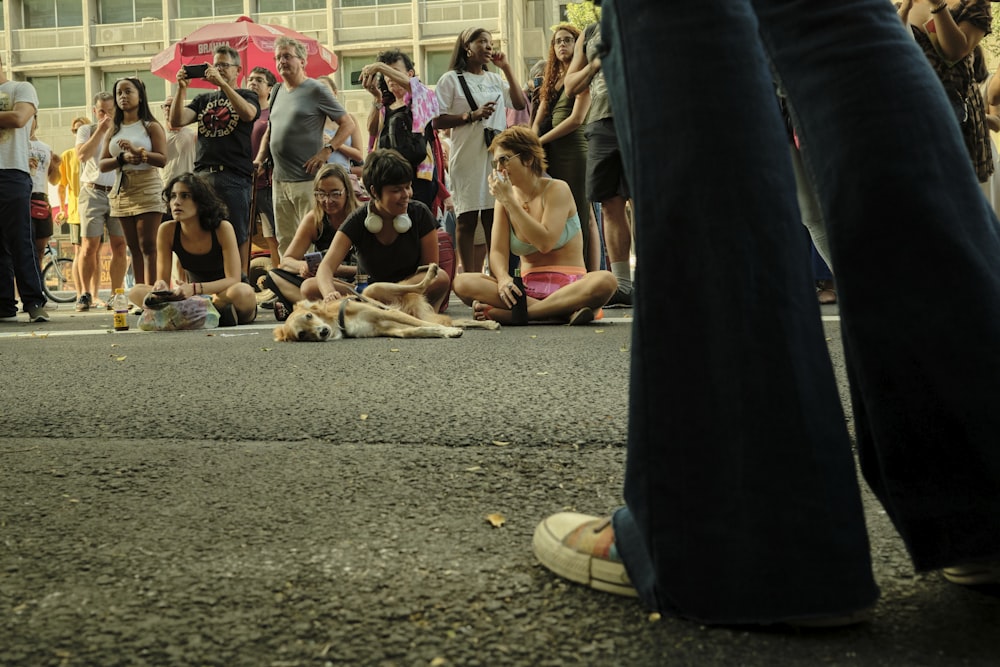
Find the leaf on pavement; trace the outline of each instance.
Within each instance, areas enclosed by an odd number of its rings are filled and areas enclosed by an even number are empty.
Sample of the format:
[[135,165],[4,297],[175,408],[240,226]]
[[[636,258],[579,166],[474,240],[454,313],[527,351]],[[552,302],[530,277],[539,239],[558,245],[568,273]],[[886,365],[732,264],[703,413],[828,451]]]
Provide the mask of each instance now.
[[493,440],[492,443],[494,445],[500,447],[508,446],[511,443],[509,442]]
[[368,414],[361,414],[359,418],[363,421],[368,419]]
[[503,527],[505,523],[505,517],[498,513],[494,513],[486,516],[486,520],[495,528]]

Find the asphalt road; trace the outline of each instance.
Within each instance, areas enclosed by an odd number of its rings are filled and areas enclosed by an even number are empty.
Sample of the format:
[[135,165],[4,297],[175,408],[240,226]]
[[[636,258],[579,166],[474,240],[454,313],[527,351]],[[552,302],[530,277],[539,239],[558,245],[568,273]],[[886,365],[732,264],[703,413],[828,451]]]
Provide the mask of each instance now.
[[[916,575],[881,508],[866,494],[876,577],[884,593],[871,622],[857,628],[818,632],[710,628],[677,619],[649,617],[637,604],[560,581],[535,563],[529,545],[537,521],[560,509],[604,514],[621,503],[631,325],[628,310],[607,311],[608,319],[582,328],[539,326],[468,332],[458,340],[355,340],[317,344],[273,343],[268,311],[250,328],[164,334],[111,332],[108,313],[77,314],[64,305],[48,325],[0,324],[0,363],[4,369],[0,451],[0,665],[245,665],[274,667],[344,665],[409,666],[478,665],[1000,665],[1000,597],[995,590],[972,590],[950,585],[936,573]],[[832,358],[846,397],[837,320],[826,322]],[[493,527],[487,516],[501,515],[503,526]]]

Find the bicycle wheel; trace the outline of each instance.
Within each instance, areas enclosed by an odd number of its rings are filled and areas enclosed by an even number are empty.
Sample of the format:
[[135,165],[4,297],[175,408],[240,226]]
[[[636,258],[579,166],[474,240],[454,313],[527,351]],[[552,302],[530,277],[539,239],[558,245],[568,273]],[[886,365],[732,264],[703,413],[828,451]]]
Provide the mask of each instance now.
[[57,303],[70,303],[76,300],[76,291],[72,268],[73,260],[66,258],[58,258],[54,261],[50,261],[43,269],[42,278],[43,290],[48,298]]

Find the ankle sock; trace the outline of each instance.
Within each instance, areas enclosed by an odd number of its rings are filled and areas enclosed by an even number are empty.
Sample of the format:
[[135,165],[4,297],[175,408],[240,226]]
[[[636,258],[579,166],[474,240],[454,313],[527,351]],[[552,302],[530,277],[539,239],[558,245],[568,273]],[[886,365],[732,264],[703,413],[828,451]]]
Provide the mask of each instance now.
[[611,271],[617,280],[619,286],[619,290],[626,292],[632,290],[631,269],[629,261],[622,261],[620,262],[611,262]]

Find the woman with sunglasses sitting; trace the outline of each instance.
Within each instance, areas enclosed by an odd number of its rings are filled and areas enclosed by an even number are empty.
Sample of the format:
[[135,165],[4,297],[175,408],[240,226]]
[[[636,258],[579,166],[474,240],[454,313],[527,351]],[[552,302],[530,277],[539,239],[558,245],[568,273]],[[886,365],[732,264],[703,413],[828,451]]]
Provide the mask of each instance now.
[[[314,179],[314,208],[303,217],[287,250],[281,257],[279,268],[269,271],[264,283],[277,297],[274,306],[275,320],[284,321],[290,313],[295,303],[301,300],[319,300],[323,298],[315,277],[319,262],[306,257],[312,247],[316,253],[327,253],[336,233],[347,217],[357,209],[358,204],[349,174],[343,166],[329,163],[319,169]],[[342,278],[351,279],[354,273],[352,267],[340,267],[337,275]]]
[[546,167],[545,154],[537,136],[528,128],[518,126],[506,129],[491,144],[494,170],[489,179],[490,190],[496,200],[489,263],[491,275],[464,273],[455,277],[454,291],[465,303],[473,307],[476,319],[490,319],[510,325],[512,307],[521,295],[521,290],[514,285],[509,258],[511,253],[520,257],[520,267],[527,299],[528,320],[584,324],[603,316],[601,308],[617,290],[616,278],[608,271],[587,272],[584,262],[580,215],[569,187],[566,182],[542,176]]

